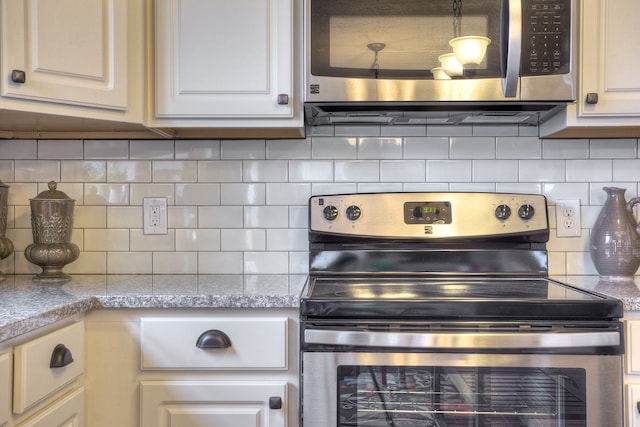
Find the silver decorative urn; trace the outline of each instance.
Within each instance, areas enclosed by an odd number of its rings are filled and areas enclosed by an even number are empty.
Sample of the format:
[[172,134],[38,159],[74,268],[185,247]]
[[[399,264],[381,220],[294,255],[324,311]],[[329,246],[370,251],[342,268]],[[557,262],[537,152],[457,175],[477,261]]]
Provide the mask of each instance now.
[[[9,186],[0,181],[0,259],[4,259],[10,255],[13,251],[13,246],[12,241],[5,237],[7,225],[8,215],[8,190]],[[0,281],[6,280],[6,276],[0,271]]]
[[75,200],[69,198],[64,192],[56,190],[57,185],[54,180],[48,183],[49,189],[42,192],[35,198],[30,199],[32,231],[34,243],[27,246],[24,253],[28,261],[41,267],[43,271],[32,278],[36,282],[66,282],[72,278],[61,270],[64,266],[76,260],[80,252],[78,246],[70,242],[73,226],[73,213]]

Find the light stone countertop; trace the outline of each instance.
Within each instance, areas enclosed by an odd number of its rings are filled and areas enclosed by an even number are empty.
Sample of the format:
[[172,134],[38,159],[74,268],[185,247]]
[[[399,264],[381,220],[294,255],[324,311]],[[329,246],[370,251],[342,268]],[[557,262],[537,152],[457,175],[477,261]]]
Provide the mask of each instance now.
[[[221,285],[219,281],[211,280],[206,276],[188,275],[166,276],[136,275],[74,275],[71,281],[61,284],[39,284],[32,282],[30,275],[9,275],[0,285],[0,343],[72,316],[94,309],[141,308],[295,308],[299,307],[299,295],[266,294],[247,294],[237,287]],[[609,282],[601,280],[596,276],[554,276],[553,279],[621,299],[626,311],[640,311],[640,276],[629,282]]]
[[623,303],[623,307],[625,311],[640,311],[640,276],[635,276],[634,280],[622,281],[612,281],[604,280],[597,276],[551,276],[550,278],[582,288],[620,299]]
[[209,280],[207,276],[185,275],[168,276],[134,275],[73,275],[71,281],[60,284],[43,284],[33,283],[31,275],[8,275],[0,285],[0,343],[72,316],[94,309],[111,308],[238,308],[246,309],[257,308],[296,308],[300,305],[298,295],[264,294],[244,294],[241,288],[221,285],[217,281]]

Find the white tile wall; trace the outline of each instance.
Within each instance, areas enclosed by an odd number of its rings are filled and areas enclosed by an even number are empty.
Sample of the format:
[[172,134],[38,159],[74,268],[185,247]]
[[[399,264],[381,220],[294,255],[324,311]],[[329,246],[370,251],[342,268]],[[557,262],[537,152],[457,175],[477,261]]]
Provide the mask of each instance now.
[[[580,238],[556,238],[554,229],[548,246],[551,274],[594,274],[588,246],[589,231],[606,199],[601,187],[611,185],[627,188],[627,199],[639,195],[640,168],[639,143],[636,139],[600,140],[539,140],[535,128],[511,126],[459,127],[418,127],[339,126],[309,129],[307,139],[285,140],[141,140],[137,141],[107,140],[0,140],[0,179],[10,186],[7,236],[14,242],[15,252],[0,262],[2,272],[28,274],[40,271],[26,260],[22,251],[32,242],[29,200],[45,189],[49,180],[59,181],[59,188],[76,200],[73,240],[81,249],[80,259],[64,268],[71,274],[131,274],[196,275],[199,286],[248,293],[298,293],[308,270],[307,199],[314,194],[346,192],[395,191],[490,191],[542,193],[549,199],[551,226],[555,229],[554,212],[556,199],[580,198],[583,229]],[[142,230],[142,198],[153,196],[168,197],[168,235],[143,235]]]

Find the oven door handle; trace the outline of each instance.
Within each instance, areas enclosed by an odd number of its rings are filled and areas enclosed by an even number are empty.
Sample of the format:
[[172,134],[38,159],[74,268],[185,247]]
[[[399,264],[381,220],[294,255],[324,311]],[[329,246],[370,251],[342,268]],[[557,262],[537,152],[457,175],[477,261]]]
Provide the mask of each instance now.
[[621,342],[620,333],[616,331],[562,332],[543,333],[535,332],[511,333],[501,332],[389,332],[309,329],[304,331],[305,344],[318,344],[342,346],[369,347],[409,348],[422,349],[428,348],[447,349],[539,349],[597,347],[619,346]]

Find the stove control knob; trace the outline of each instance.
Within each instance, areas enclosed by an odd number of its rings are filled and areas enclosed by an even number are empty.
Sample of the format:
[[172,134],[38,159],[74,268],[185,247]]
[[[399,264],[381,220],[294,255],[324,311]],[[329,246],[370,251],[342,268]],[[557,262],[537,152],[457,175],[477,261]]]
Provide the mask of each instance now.
[[326,220],[331,221],[335,220],[337,218],[338,214],[338,210],[335,206],[331,205],[327,206],[323,209],[323,215]]
[[528,204],[525,204],[520,206],[518,210],[518,215],[521,219],[525,220],[529,220],[534,217],[535,211],[535,210],[533,206]]
[[509,218],[511,214],[511,209],[508,205],[504,204],[500,204],[502,205],[497,206],[494,213],[495,213],[495,217],[500,220],[505,220]]
[[354,205],[350,205],[346,210],[346,214],[347,218],[353,221],[359,219],[361,215],[361,210],[358,206]]

